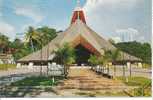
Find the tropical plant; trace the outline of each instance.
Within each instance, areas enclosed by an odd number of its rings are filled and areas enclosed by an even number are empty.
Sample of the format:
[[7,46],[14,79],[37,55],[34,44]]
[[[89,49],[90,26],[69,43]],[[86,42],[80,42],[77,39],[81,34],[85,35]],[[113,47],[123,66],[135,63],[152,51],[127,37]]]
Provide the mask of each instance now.
[[55,52],[56,57],[54,59],[55,62],[60,64],[64,65],[64,71],[66,77],[68,73],[69,64],[70,65],[75,62],[75,57],[76,59],[75,52],[74,48],[70,47],[71,46],[67,43],[65,43],[62,47],[58,47],[60,48],[56,51]]
[[120,53],[119,49],[114,49],[116,50],[111,50],[110,52],[110,50],[105,52],[104,58],[108,60],[107,61],[115,62],[116,61],[119,59],[120,59],[121,56]]
[[0,53],[5,53],[7,48],[8,48],[10,41],[9,43],[9,38],[1,33],[0,34]]
[[88,60],[89,63],[93,66],[100,64],[99,63],[98,57],[95,55],[90,55],[90,58]]
[[33,53],[36,49],[36,45],[39,45],[40,43],[39,39],[40,37],[40,33],[34,29],[34,28],[30,26],[28,30],[28,32],[26,32],[25,37],[25,43],[30,45],[31,46]]
[[75,52],[74,48],[70,47],[71,46],[67,43],[66,43],[56,51],[55,52],[55,56],[56,54],[55,60],[56,62],[67,66],[68,65],[69,65],[75,62]]
[[35,30],[38,31],[41,35],[40,39],[43,39],[42,44],[45,45],[57,36],[56,31],[55,29],[47,27],[48,26],[43,26],[45,27],[42,27]]

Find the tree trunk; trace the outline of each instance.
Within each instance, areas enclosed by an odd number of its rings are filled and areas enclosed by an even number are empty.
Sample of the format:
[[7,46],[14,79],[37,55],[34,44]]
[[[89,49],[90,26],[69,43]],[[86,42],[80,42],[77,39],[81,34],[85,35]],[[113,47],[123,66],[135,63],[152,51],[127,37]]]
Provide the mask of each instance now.
[[31,46],[32,48],[33,53],[34,51],[34,47],[32,39],[30,39]]

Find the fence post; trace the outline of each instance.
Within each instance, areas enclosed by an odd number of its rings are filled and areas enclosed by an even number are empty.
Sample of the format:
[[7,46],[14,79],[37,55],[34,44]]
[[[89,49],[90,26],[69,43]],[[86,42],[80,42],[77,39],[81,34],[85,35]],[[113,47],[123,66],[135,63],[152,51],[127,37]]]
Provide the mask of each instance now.
[[131,66],[131,62],[127,62],[127,65],[126,63],[128,70],[129,74],[130,72],[130,78],[132,74]]
[[107,73],[109,76],[109,65],[107,68]]
[[40,62],[40,76],[42,76],[42,62]]
[[131,67],[132,67],[130,62],[130,77],[132,76],[132,68]]
[[125,79],[125,68],[123,64],[123,76]]
[[102,68],[102,73],[104,76],[104,65]]
[[67,73],[66,69],[67,71],[66,66],[64,66],[64,71],[65,69],[64,73],[65,71],[65,79],[67,77]]
[[105,72],[105,65],[103,68],[103,75]]
[[105,73],[107,64],[104,68],[104,75]]

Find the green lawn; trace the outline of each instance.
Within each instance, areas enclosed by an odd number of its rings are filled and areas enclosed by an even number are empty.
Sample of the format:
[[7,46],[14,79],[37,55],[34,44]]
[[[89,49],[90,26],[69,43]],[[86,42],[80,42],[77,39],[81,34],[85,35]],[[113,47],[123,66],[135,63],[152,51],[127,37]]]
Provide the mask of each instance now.
[[10,85],[15,86],[50,86],[55,85],[60,81],[58,80],[62,80],[62,78],[58,77],[53,78],[55,79],[55,80],[54,84],[53,81],[51,77],[28,77],[30,78],[26,78],[22,80],[15,82]]
[[142,77],[128,77],[128,82],[125,81],[125,78],[121,77],[117,77],[117,79],[123,81],[126,85],[131,86],[141,86],[146,85],[146,84],[151,82],[151,79],[146,78]]
[[0,64],[0,70],[3,70],[14,69],[16,68],[16,64]]
[[148,64],[144,63],[143,66],[143,68],[151,68],[151,64]]
[[152,92],[151,90],[152,84],[151,83],[151,79],[146,78],[142,77],[128,77],[128,82],[125,81],[125,78],[121,77],[117,77],[117,79],[122,81],[128,86],[138,86],[138,88],[130,91],[128,92],[130,93],[134,96],[151,96]]

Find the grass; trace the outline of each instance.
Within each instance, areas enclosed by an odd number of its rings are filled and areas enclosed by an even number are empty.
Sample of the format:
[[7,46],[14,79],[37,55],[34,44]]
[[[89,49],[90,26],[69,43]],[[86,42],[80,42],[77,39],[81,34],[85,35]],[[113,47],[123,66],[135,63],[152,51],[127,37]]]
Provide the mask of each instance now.
[[151,79],[146,78],[142,77],[128,77],[128,82],[125,81],[125,78],[121,77],[117,77],[117,79],[123,81],[126,85],[131,86],[142,86],[151,82]]
[[3,70],[14,69],[16,68],[16,64],[0,64],[0,70]]
[[55,81],[53,84],[53,81],[51,77],[45,77],[41,76],[43,77],[29,77],[19,81],[15,82],[10,85],[15,86],[49,86],[56,85],[59,81],[59,80],[63,79],[59,77],[55,77]]
[[144,63],[143,66],[143,68],[151,68],[151,64],[148,64]]
[[6,86],[1,90],[3,91],[0,91],[2,96],[3,94],[6,97],[24,97],[28,95],[28,97],[31,96],[29,97],[34,97],[38,95],[43,92],[49,92],[55,94],[56,94],[56,91],[53,91],[55,90],[50,87],[57,85],[60,81],[61,80],[64,78],[60,77],[55,77],[55,82],[54,84],[51,77],[39,76],[35,77],[37,76],[32,76],[34,77],[28,77],[22,80],[12,83],[8,86]]
[[130,94],[134,96],[151,96],[152,91],[151,90],[152,84],[151,83],[151,79],[146,78],[142,77],[128,77],[128,81],[127,83],[123,77],[118,77],[117,79],[122,81],[128,86],[138,86],[138,88],[134,89],[129,91]]

